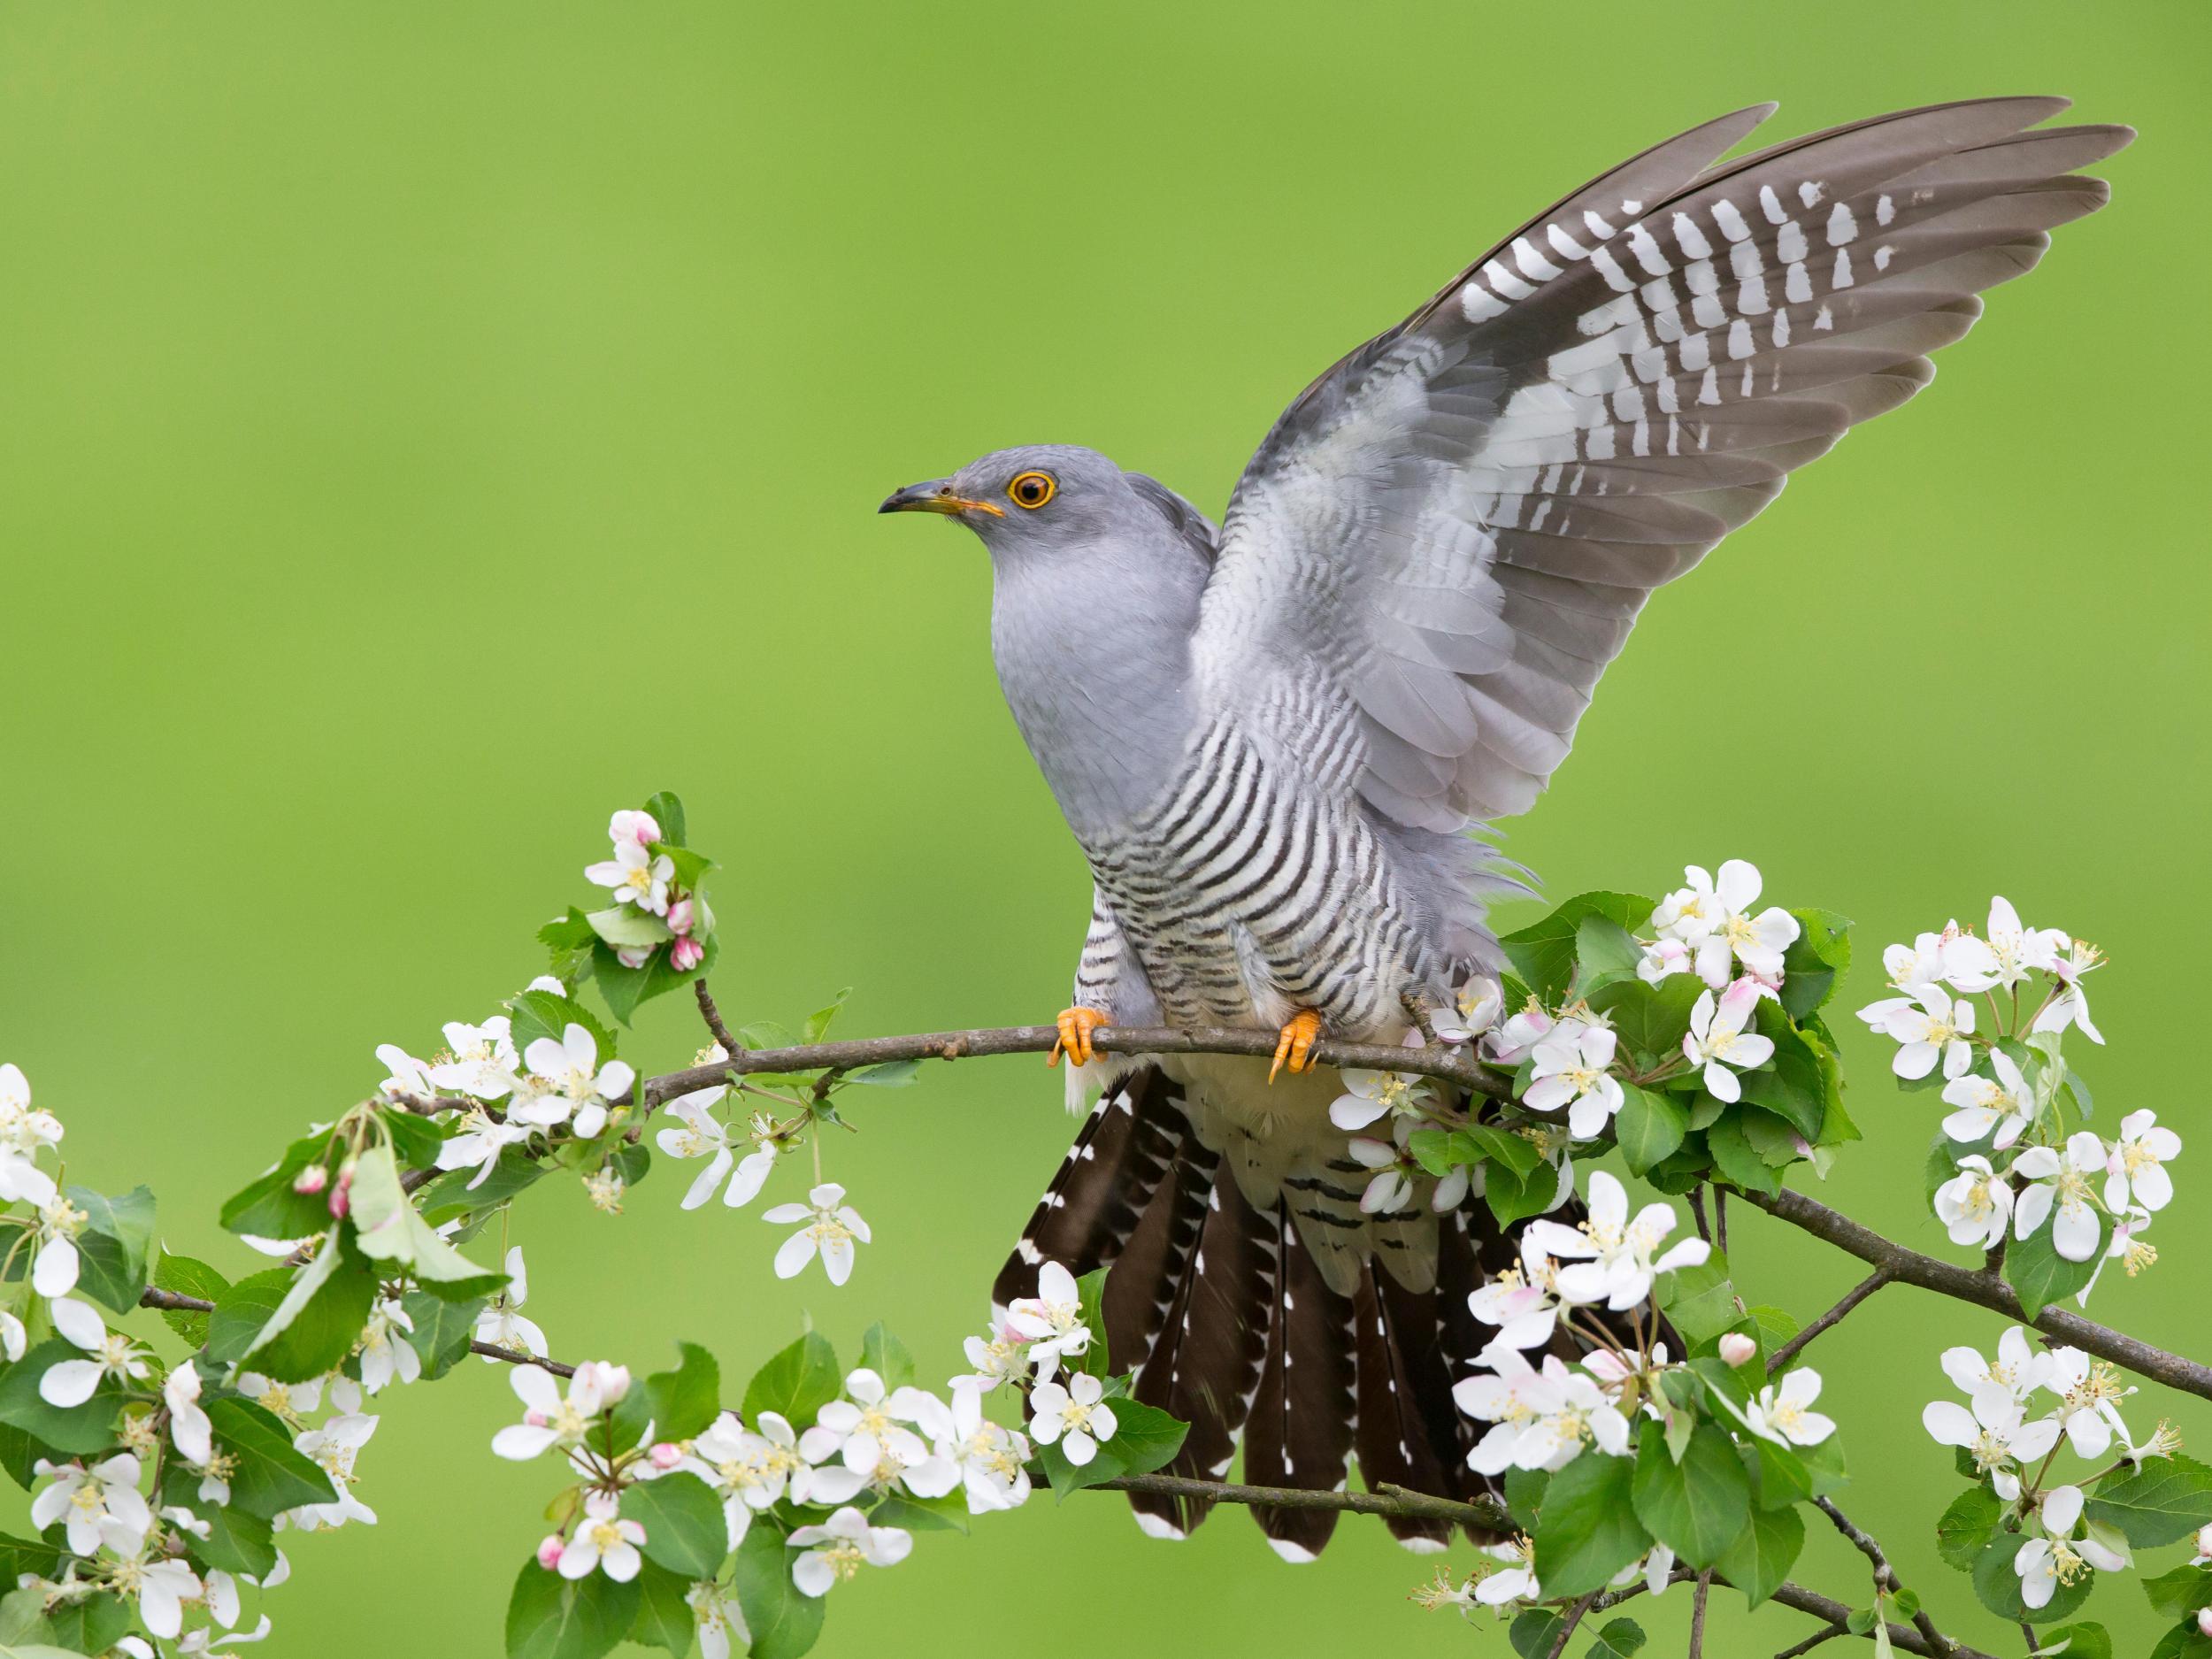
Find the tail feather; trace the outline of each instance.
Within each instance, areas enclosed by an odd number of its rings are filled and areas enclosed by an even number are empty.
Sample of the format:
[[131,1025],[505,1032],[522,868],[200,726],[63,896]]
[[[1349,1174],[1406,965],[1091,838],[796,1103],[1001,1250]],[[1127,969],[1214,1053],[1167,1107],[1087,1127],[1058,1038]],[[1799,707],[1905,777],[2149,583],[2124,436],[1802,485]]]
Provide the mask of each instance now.
[[[1399,1329],[1417,1311],[1396,1307],[1388,1293],[1389,1278],[1370,1263],[1354,1296],[1357,1409],[1355,1440],[1363,1481],[1371,1490],[1387,1485],[1444,1496],[1453,1489],[1438,1448],[1432,1444],[1428,1420],[1417,1400],[1420,1381],[1407,1357],[1407,1340],[1415,1333]],[[1450,1527],[1441,1521],[1389,1517],[1385,1525],[1402,1543],[1425,1554],[1447,1547]]]
[[[1279,1211],[1256,1212],[1244,1200],[1233,1178],[1218,1172],[1211,1187],[1204,1224],[1166,1324],[1134,1381],[1133,1396],[1189,1424],[1189,1434],[1165,1472],[1219,1479],[1229,1471],[1263,1371],[1278,1272],[1281,1226]],[[1211,1506],[1206,1501],[1133,1494],[1133,1505],[1183,1533],[1198,1525]]]
[[[1356,1409],[1351,1302],[1329,1288],[1294,1226],[1284,1226],[1266,1360],[1248,1421],[1244,1446],[1245,1478],[1250,1484],[1320,1491],[1340,1490],[1346,1483]],[[1338,1517],[1333,1510],[1254,1506],[1253,1514],[1280,1556],[1298,1563],[1316,1557],[1332,1537]]]

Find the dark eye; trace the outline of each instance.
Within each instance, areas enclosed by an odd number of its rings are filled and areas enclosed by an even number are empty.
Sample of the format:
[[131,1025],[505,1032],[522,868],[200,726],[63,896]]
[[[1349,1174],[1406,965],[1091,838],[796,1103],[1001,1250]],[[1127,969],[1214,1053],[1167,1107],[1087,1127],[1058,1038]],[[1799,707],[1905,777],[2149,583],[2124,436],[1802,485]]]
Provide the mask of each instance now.
[[1008,486],[1008,495],[1018,505],[1027,510],[1035,510],[1043,506],[1052,499],[1056,492],[1056,483],[1051,476],[1041,472],[1027,472],[1016,476]]

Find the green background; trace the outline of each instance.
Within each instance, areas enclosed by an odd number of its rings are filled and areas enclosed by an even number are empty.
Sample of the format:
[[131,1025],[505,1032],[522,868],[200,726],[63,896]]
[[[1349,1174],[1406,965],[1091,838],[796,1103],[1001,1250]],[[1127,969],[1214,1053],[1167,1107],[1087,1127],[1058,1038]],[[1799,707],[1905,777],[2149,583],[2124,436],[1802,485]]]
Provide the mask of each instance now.
[[[1650,614],[1598,698],[1571,764],[1509,844],[1561,896],[1594,885],[1661,889],[1685,862],[1752,856],[1777,899],[1855,915],[1864,949],[1985,906],[1991,887],[2110,950],[2094,1006],[2111,1046],[2087,1070],[2108,1113],[2151,1104],[2189,1136],[2200,1118],[2185,1070],[2207,806],[2203,436],[2207,12],[2200,6],[1649,5],[575,6],[12,5],[0,34],[0,1047],[69,1125],[72,1175],[112,1190],[151,1179],[172,1245],[246,1270],[212,1213],[294,1131],[371,1087],[376,1041],[433,1048],[440,1019],[483,1017],[538,967],[531,931],[574,897],[610,808],[672,787],[720,860],[726,1010],[791,1021],[849,983],[853,1034],[1044,1018],[1059,1007],[1088,901],[1081,864],[1005,714],[987,658],[987,568],[965,536],[873,512],[887,490],[1018,441],[1089,442],[1217,508],[1259,434],[1310,375],[1565,188],[1667,133],[1747,101],[1784,99],[1777,134],[1981,92],[2058,91],[2145,135],[2108,168],[2118,196],[1945,357],[1933,394],[1854,437]],[[681,1213],[665,1166],[610,1221],[551,1182],[516,1217],[555,1351],[657,1363],[678,1335],[707,1341],[741,1377],[811,1317],[844,1346],[881,1315],[942,1375],[1069,1133],[1056,1081],[1029,1059],[969,1064],[866,1107],[828,1156],[877,1231],[849,1288],[774,1281],[758,1211]],[[1117,1501],[1096,1496],[923,1540],[911,1563],[837,1594],[828,1652],[1192,1652],[1506,1651],[1402,1600],[1428,1566],[1351,1525],[1317,1567],[1283,1568],[1235,1515],[1177,1548],[1143,1541]],[[503,1375],[474,1364],[450,1385],[388,1395],[360,1490],[383,1524],[296,1541],[275,1653],[489,1652],[554,1471],[496,1463],[485,1442],[514,1409]],[[2018,1652],[1931,1548],[1954,1476],[1916,1423],[1947,1340],[1993,1341],[1998,1319],[1894,1289],[1816,1349],[1859,1478],[1847,1501],[1960,1635]],[[1847,1038],[1867,1137],[1822,1194],[1920,1247],[1947,1250],[1919,1198],[1932,1097],[1892,1094],[1878,1043]],[[2203,1348],[2200,1141],[2147,1279],[2108,1279],[2094,1311],[2155,1340]],[[1856,1273],[1753,1217],[1738,1232],[1740,1279],[1809,1317]],[[1809,1627],[1723,1598],[1714,1655],[1768,1655]],[[687,1061],[698,1038],[673,1002],[644,1018],[631,1055],[651,1070]],[[1797,1576],[1863,1601],[1859,1559],[1821,1536]],[[2138,1591],[2096,1596],[2125,1654],[2150,1645]],[[1686,1594],[1659,1603],[1653,1652],[1679,1651]],[[2171,1409],[2201,1441],[2212,1413],[2154,1394],[2131,1416]]]

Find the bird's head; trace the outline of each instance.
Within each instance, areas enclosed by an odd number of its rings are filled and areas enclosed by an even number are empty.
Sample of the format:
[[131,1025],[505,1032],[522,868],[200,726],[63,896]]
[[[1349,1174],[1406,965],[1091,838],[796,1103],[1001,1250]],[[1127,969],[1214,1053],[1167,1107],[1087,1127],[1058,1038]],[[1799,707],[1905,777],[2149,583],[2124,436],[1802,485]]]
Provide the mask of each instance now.
[[898,490],[881,503],[879,512],[932,512],[952,518],[976,533],[996,557],[1077,549],[1150,522],[1156,528],[1159,518],[1116,463],[1095,451],[1074,446],[1038,445],[994,451],[972,462],[949,477],[917,483]]

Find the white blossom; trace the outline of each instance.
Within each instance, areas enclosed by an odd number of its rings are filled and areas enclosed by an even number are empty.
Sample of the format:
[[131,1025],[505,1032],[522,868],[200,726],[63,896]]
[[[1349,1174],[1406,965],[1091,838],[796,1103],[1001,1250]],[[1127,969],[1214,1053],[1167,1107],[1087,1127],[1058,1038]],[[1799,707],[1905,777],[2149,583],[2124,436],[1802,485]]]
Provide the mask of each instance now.
[[1080,1357],[1087,1352],[1094,1335],[1082,1316],[1079,1286],[1072,1273],[1062,1263],[1048,1261],[1039,1268],[1037,1295],[1015,1299],[1006,1312],[1007,1331],[1027,1344],[1025,1358],[1036,1365],[1040,1379],[1049,1380],[1060,1361]]
[[1345,1144],[1349,1158],[1371,1172],[1358,1203],[1363,1213],[1386,1215],[1402,1211],[1411,1205],[1418,1168],[1406,1151],[1411,1125],[1402,1119],[1393,1128],[1392,1140],[1386,1141],[1369,1136],[1352,1136]]
[[39,1395],[50,1404],[65,1408],[81,1405],[91,1398],[104,1376],[127,1384],[145,1379],[150,1372],[150,1358],[128,1336],[108,1329],[104,1317],[87,1302],[70,1297],[52,1302],[50,1310],[58,1333],[90,1357],[59,1362],[49,1367],[39,1379]]
[[674,863],[667,854],[655,855],[634,841],[622,840],[615,842],[612,859],[588,865],[584,873],[594,884],[612,889],[611,896],[616,904],[628,902],[657,916],[664,916],[668,910],[670,888],[674,877]]
[[646,1530],[641,1524],[620,1517],[618,1499],[612,1494],[594,1489],[584,1495],[584,1515],[560,1556],[557,1570],[561,1577],[574,1581],[598,1571],[615,1582],[627,1582],[638,1576],[643,1562],[638,1548],[647,1540]]
[[902,1528],[871,1526],[860,1509],[846,1507],[836,1509],[825,1525],[801,1526],[789,1535],[787,1545],[803,1552],[793,1564],[793,1581],[803,1594],[818,1598],[835,1585],[853,1578],[863,1564],[888,1567],[904,1559],[911,1552],[912,1535]]
[[1627,1191],[1609,1172],[1601,1170],[1591,1173],[1588,1187],[1588,1217],[1578,1230],[1543,1219],[1531,1222],[1524,1236],[1548,1255],[1570,1263],[1558,1269],[1555,1292],[1563,1302],[1579,1303],[1603,1302],[1619,1311],[1637,1305],[1649,1294],[1655,1273],[1702,1263],[1709,1255],[1709,1245],[1699,1239],[1683,1240],[1655,1257],[1654,1254],[1677,1225],[1674,1210],[1664,1202],[1651,1203],[1629,1218]]
[[[2055,972],[2058,955],[2070,942],[2062,929],[2030,929],[2021,924],[2016,911],[2008,901],[2001,895],[1992,899],[1988,916],[1985,943],[1993,962],[1988,973],[1989,985],[2001,988],[2016,987],[2034,972]],[[1976,990],[1983,987],[1962,986],[1962,989]]]
[[1534,1604],[1542,1599],[1542,1592],[1534,1571],[1532,1541],[1524,1534],[1494,1545],[1482,1546],[1482,1554],[1505,1565],[1484,1576],[1475,1586],[1475,1597],[1481,1604],[1501,1609],[1518,1601]]
[[981,1390],[972,1383],[956,1383],[936,1453],[957,1469],[972,1515],[1017,1508],[1030,1496],[1032,1484],[1025,1466],[1032,1453],[1026,1437],[984,1417],[980,1403]]
[[1571,1037],[1563,1025],[1535,1046],[1532,1083],[1524,1102],[1532,1110],[1548,1113],[1568,1109],[1570,1130],[1577,1139],[1590,1139],[1602,1133],[1612,1116],[1619,1110],[1624,1098],[1619,1082],[1609,1072],[1616,1054],[1617,1037],[1609,1028],[1573,1025]]
[[[923,1391],[908,1386],[888,1392],[879,1373],[864,1366],[849,1373],[845,1381],[846,1398],[826,1402],[818,1411],[816,1424],[800,1436],[799,1450],[809,1463],[819,1464],[834,1456],[864,1477],[872,1475],[887,1455],[903,1471],[923,1463],[932,1455],[928,1446],[911,1425],[930,1414],[932,1406],[942,1407]],[[950,1489],[949,1479],[940,1492],[922,1495],[941,1495]]]
[[527,1141],[530,1132],[529,1125],[509,1119],[495,1119],[480,1106],[471,1105],[457,1121],[457,1132],[442,1142],[436,1156],[436,1166],[442,1171],[475,1166],[478,1173],[466,1184],[469,1191],[480,1187],[492,1172],[503,1148]]
[[[509,1283],[479,1312],[473,1333],[473,1340],[512,1353],[544,1359],[549,1351],[541,1328],[520,1312],[528,1297],[527,1276],[521,1246],[510,1247],[503,1262]],[[484,1363],[503,1363],[490,1356],[481,1356]]]
[[2085,1568],[2118,1572],[2131,1563],[2118,1534],[2093,1525],[2080,1540],[2070,1537],[2085,1506],[2083,1494],[2077,1486],[2056,1486],[2042,1494],[2037,1516],[2045,1535],[2024,1540],[2016,1554],[2014,1566],[2021,1579],[2021,1599],[2029,1609],[2040,1609],[2049,1603],[2058,1585],[2076,1583]]
[[1966,1142],[1979,1141],[1995,1131],[1994,1149],[2002,1151],[2014,1144],[2036,1115],[2034,1094],[2017,1064],[2001,1050],[1993,1050],[1988,1056],[1995,1075],[1994,1079],[1970,1073],[1947,1081],[1940,1095],[1945,1102],[1957,1109],[1943,1119],[1943,1130],[1952,1140]]
[[57,1196],[55,1181],[35,1161],[38,1150],[58,1143],[65,1131],[52,1113],[32,1108],[30,1087],[24,1073],[12,1063],[0,1064],[0,1203],[25,1201],[42,1206]]
[[1995,1361],[1985,1361],[1978,1350],[1960,1345],[1945,1350],[1939,1358],[1942,1368],[1951,1382],[1970,1396],[1978,1422],[1994,1423],[2023,1411],[2036,1389],[2043,1386],[2050,1368],[2049,1356],[2032,1347],[2025,1330],[2013,1325],[2001,1334]]
[[[727,1129],[710,1114],[701,1096],[726,1093],[726,1089],[693,1092],[670,1102],[667,1110],[679,1120],[680,1127],[664,1127],[657,1133],[657,1142],[665,1155],[682,1161],[706,1156],[708,1166],[693,1180],[680,1206],[687,1210],[703,1207],[728,1178],[723,1202],[729,1208],[740,1208],[757,1196],[777,1160],[773,1145],[759,1144],[740,1159]],[[717,1057],[724,1057],[718,1045],[713,1052]]]
[[365,1323],[358,1351],[363,1392],[373,1396],[396,1379],[403,1383],[412,1383],[421,1377],[421,1359],[406,1335],[413,1330],[413,1320],[397,1299],[386,1297],[377,1302]]
[[354,1466],[358,1454],[375,1432],[380,1419],[373,1416],[345,1414],[333,1417],[318,1427],[296,1435],[294,1447],[320,1465],[336,1494],[334,1502],[303,1505],[283,1512],[279,1520],[304,1531],[333,1530],[351,1522],[376,1525],[377,1514],[354,1494]]
[[606,1123],[610,1103],[629,1090],[636,1074],[627,1063],[613,1059],[600,1066],[595,1039],[586,1026],[569,1022],[559,1041],[544,1036],[532,1041],[524,1056],[530,1072],[551,1084],[553,1092],[517,1098],[510,1110],[510,1119],[546,1128],[568,1123],[573,1134],[582,1139],[596,1138]]
[[511,1021],[505,1014],[488,1018],[481,1025],[449,1021],[442,1026],[449,1056],[427,1069],[429,1080],[441,1088],[455,1090],[481,1100],[503,1099],[515,1089],[519,1060],[511,1037]]
[[204,1469],[211,1463],[214,1455],[211,1419],[198,1402],[203,1385],[194,1363],[188,1359],[178,1363],[165,1380],[162,1396],[170,1414],[171,1436],[180,1455],[194,1468]]
[[1786,1372],[1779,1385],[1763,1387],[1755,1400],[1744,1409],[1743,1419],[1750,1432],[1777,1443],[1810,1446],[1824,1442],[1835,1430],[1833,1420],[1809,1409],[1821,1391],[1822,1380],[1818,1373],[1806,1367]]
[[2031,1029],[2037,1033],[2062,1033],[2070,1025],[2077,1026],[2092,1041],[2102,1045],[2104,1039],[2091,1020],[2085,990],[2081,981],[2086,974],[2103,964],[2102,953],[2094,946],[2075,939],[2056,954],[2051,968],[2059,983],[2059,989],[2035,1018]]
[[2139,1207],[2131,1207],[2124,1214],[2115,1217],[2111,1237],[2104,1256],[2093,1270],[2090,1279],[2076,1295],[2078,1306],[2085,1307],[2107,1262],[2116,1259],[2123,1261],[2127,1277],[2135,1277],[2155,1263],[2159,1255],[2155,1247],[2140,1240],[2139,1236],[2152,1225],[2151,1212]]
[[37,1294],[51,1301],[64,1296],[76,1286],[80,1271],[80,1256],[75,1241],[89,1220],[88,1213],[74,1205],[65,1194],[56,1191],[39,1206],[33,1233],[39,1241],[32,1266],[32,1285]]
[[1778,907],[1770,907],[1755,916],[1749,913],[1760,895],[1763,880],[1755,866],[1738,858],[1722,864],[1717,879],[1698,865],[1686,867],[1686,886],[1663,901],[1651,918],[1651,926],[1663,937],[1681,941],[1689,950],[1694,970],[1716,991],[1730,984],[1739,963],[1746,973],[1769,986],[1778,985],[1783,975],[1785,953],[1801,931],[1796,919]]
[[118,1562],[113,1567],[111,1582],[116,1594],[136,1600],[141,1621],[150,1634],[164,1640],[175,1640],[180,1632],[184,1603],[199,1599],[204,1591],[201,1581],[184,1560],[158,1557],[148,1561],[133,1552],[129,1559]]
[[[595,1425],[599,1411],[620,1396],[608,1397],[603,1390],[604,1368],[581,1365],[569,1380],[565,1400],[552,1372],[534,1364],[521,1364],[512,1369],[510,1384],[526,1409],[523,1423],[501,1429],[493,1439],[492,1449],[496,1455],[517,1461],[531,1460],[550,1448],[570,1449],[583,1444]],[[626,1392],[627,1372],[620,1372]]]
[[428,1064],[411,1056],[396,1045],[387,1043],[376,1047],[375,1056],[387,1069],[388,1075],[379,1087],[379,1093],[388,1097],[399,1094],[424,1097],[434,1096],[438,1089],[430,1076]]
[[1775,1053],[1772,1040],[1747,1029],[1754,1017],[1761,990],[1757,981],[1746,978],[1733,983],[1717,1002],[1711,989],[1701,994],[1690,1015],[1690,1030],[1683,1036],[1683,1053],[1694,1066],[1701,1066],[1704,1087],[1716,1099],[1732,1103],[1741,1099],[1741,1087],[1735,1072],[1763,1066]]
[[1486,975],[1474,975],[1456,990],[1451,1006],[1431,1013],[1430,1025],[1440,1042],[1454,1045],[1480,1039],[1497,1026],[1502,1010],[1502,991],[1499,981]]
[[1882,1029],[1901,1045],[1892,1062],[1895,1075],[1909,1080],[1928,1076],[1940,1064],[1946,1079],[1964,1077],[1974,1056],[1970,1039],[1975,1029],[1974,1003],[1962,997],[1955,1000],[1943,986],[1932,984],[1920,989],[1910,1002],[1890,1014]]
[[2079,1455],[2093,1459],[2104,1455],[2116,1434],[2124,1443],[2133,1444],[2118,1413],[2116,1402],[2135,1393],[2134,1386],[2123,1384],[2110,1363],[2093,1360],[2078,1348],[2062,1346],[2048,1351],[2049,1366],[2041,1386],[2060,1399],[2059,1419],[2070,1441]]
[[795,1277],[818,1254],[832,1285],[841,1286],[849,1279],[855,1261],[855,1242],[871,1242],[869,1228],[855,1209],[844,1203],[845,1188],[837,1183],[824,1183],[810,1188],[807,1202],[779,1205],[764,1213],[764,1221],[781,1226],[804,1221],[807,1225],[786,1240],[774,1255],[774,1271],[780,1279]]
[[1469,1310],[1481,1322],[1501,1327],[1479,1358],[1488,1364],[1495,1353],[1524,1351],[1548,1345],[1555,1332],[1559,1304],[1555,1295],[1556,1264],[1525,1231],[1520,1244],[1521,1264],[1494,1278],[1469,1296]]
[[1957,1174],[1937,1188],[1932,1199],[1935,1216],[1944,1224],[1953,1242],[1990,1249],[2001,1240],[2014,1212],[2015,1194],[2004,1177],[1995,1172],[1986,1156],[1970,1154],[1959,1160]]
[[1468,1456],[1471,1467],[1493,1476],[1509,1467],[1555,1471],[1576,1458],[1590,1442],[1611,1456],[1626,1453],[1630,1438],[1629,1423],[1592,1377],[1569,1368],[1555,1355],[1545,1355],[1541,1369],[1532,1367],[1521,1355],[1508,1350],[1493,1362],[1495,1375],[1476,1373],[1454,1385],[1453,1398],[1464,1413],[1494,1425]]
[[1525,1005],[1481,1040],[1480,1048],[1489,1059],[1506,1067],[1516,1066],[1532,1051],[1537,1043],[1554,1033],[1560,1023],[1532,995]]
[[53,1480],[34,1498],[30,1513],[33,1525],[42,1531],[59,1522],[65,1524],[69,1548],[77,1555],[92,1556],[104,1546],[123,1557],[135,1555],[154,1522],[151,1510],[138,1489],[142,1469],[137,1456],[123,1452],[88,1467],[77,1460],[58,1465],[42,1458],[35,1463],[35,1471]]
[[692,1612],[703,1659],[732,1659],[733,1654],[741,1654],[749,1648],[751,1639],[737,1595],[712,1581],[694,1582],[685,1595]]
[[2038,1145],[2021,1154],[2013,1165],[2013,1172],[2031,1182],[2016,1197],[2014,1213],[2015,1237],[2025,1240],[2039,1229],[2046,1217],[2053,1216],[2053,1245],[2058,1255],[2070,1262],[2086,1261],[2097,1253],[2101,1243],[2101,1231],[2091,1180],[2105,1170],[2106,1150],[2101,1140],[2085,1130],[2070,1136],[2062,1151]]
[[2132,1205],[2154,1212],[2164,1208],[2173,1197],[2171,1179],[2163,1167],[2164,1162],[2177,1156],[2182,1149],[2181,1139],[2172,1130],[2157,1126],[2155,1112],[2145,1108],[2129,1115],[2121,1121],[2118,1138],[2112,1145],[2107,1161],[2108,1176],[2103,1193],[2105,1206],[2116,1216]]
[[1071,1464],[1079,1467],[1093,1462],[1100,1443],[1111,1438],[1118,1425],[1113,1409],[1103,1399],[1101,1379],[1086,1372],[1075,1372],[1064,1386],[1057,1382],[1041,1383],[1032,1390],[1030,1433],[1040,1444],[1058,1444]]
[[1335,1099],[1328,1111],[1333,1125],[1349,1133],[1363,1130],[1379,1120],[1394,1115],[1419,1118],[1434,1099],[1430,1079],[1350,1067],[1340,1073],[1348,1092]]

